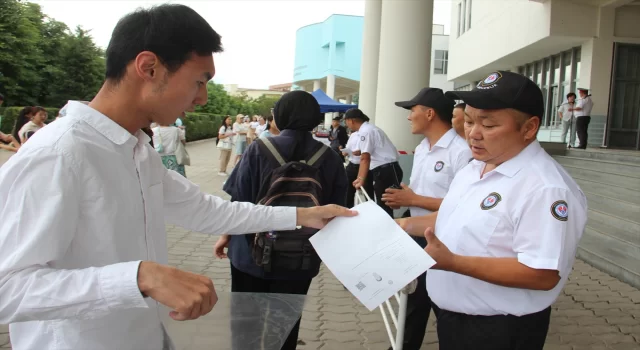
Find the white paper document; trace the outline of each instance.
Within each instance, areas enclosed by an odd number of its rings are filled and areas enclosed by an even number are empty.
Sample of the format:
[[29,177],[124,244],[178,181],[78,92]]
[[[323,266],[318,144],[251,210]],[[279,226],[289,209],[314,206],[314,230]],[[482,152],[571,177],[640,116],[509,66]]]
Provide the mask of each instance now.
[[335,218],[309,240],[325,264],[348,290],[371,311],[388,299],[421,274],[434,265],[435,261],[374,202],[370,201],[353,207],[359,215],[349,218]]
[[349,157],[353,156],[353,151],[350,149],[348,148],[344,148],[340,150],[341,152],[346,153]]

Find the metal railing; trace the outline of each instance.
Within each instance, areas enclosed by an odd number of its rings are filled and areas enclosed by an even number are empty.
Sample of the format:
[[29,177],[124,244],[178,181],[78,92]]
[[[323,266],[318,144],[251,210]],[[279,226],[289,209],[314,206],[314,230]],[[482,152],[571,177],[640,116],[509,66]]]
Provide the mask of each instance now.
[[[379,307],[391,345],[394,350],[402,350],[403,346],[406,317],[408,295],[414,293],[417,285],[417,280],[414,280],[397,293],[394,294],[393,298],[387,300]],[[361,188],[356,191],[355,198],[355,205],[360,204],[372,200],[367,193]],[[398,312],[396,316],[393,306],[391,302],[392,299],[395,299],[398,305]],[[395,328],[395,335],[391,324],[393,324],[393,328]],[[391,318],[391,323],[389,321]]]

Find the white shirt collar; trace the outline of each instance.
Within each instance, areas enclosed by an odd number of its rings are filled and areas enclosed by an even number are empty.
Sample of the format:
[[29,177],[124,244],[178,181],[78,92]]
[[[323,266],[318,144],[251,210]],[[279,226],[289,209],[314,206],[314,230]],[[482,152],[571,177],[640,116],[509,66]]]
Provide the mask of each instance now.
[[112,142],[118,145],[122,145],[126,143],[130,143],[134,145],[141,142],[149,142],[150,138],[143,131],[138,130],[134,136],[121,126],[105,115],[87,105],[77,101],[69,101],[66,114],[71,117],[80,119],[84,121]]

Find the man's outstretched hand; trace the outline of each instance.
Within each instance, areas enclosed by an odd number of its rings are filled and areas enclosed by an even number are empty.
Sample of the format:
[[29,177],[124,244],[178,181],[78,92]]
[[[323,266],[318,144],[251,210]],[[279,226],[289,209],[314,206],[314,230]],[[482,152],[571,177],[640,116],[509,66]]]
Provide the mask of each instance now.
[[323,228],[329,221],[336,217],[352,217],[358,214],[357,212],[337,205],[326,205],[322,206],[309,208],[297,208],[297,225],[307,227],[319,229]]
[[201,316],[205,315],[211,311],[218,299],[213,283],[210,278],[181,270],[168,266],[148,261],[142,261],[138,270],[138,287],[143,294],[172,309],[170,316],[175,320],[181,321],[185,320],[196,319]]

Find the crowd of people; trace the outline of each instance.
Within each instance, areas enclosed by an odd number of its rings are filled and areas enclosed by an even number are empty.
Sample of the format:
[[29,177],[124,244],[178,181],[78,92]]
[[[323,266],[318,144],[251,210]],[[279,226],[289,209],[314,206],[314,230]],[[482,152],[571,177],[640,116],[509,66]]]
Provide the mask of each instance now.
[[[231,197],[230,202],[204,192],[186,178],[180,149],[184,147],[184,132],[176,117],[207,102],[206,83],[214,76],[213,54],[222,50],[220,37],[200,15],[185,5],[169,4],[136,11],[119,20],[106,51],[106,81],[92,102],[69,101],[63,118],[42,128],[47,112],[37,107],[26,107],[10,140],[22,148],[0,168],[0,192],[19,201],[19,205],[4,203],[0,208],[0,321],[9,324],[13,349],[44,349],[60,346],[70,349],[174,349],[162,320],[162,304],[170,309],[169,317],[179,321],[195,319],[210,312],[218,300],[210,278],[167,266],[166,223],[209,234],[223,234],[213,249],[216,256],[230,259],[232,292],[306,294],[322,263],[308,239],[333,218],[359,215],[349,208],[356,190],[363,188],[437,263],[418,279],[419,287],[408,302],[404,350],[420,349],[431,309],[435,312],[440,350],[503,349],[540,350],[544,346],[553,304],[567,280],[586,221],[586,198],[572,178],[535,141],[545,109],[541,89],[522,74],[500,71],[490,74],[470,92],[445,92],[436,88],[424,88],[412,99],[395,103],[408,112],[408,133],[425,136],[416,150],[409,185],[404,184],[396,148],[384,131],[372,124],[362,109],[351,109],[334,122],[328,146],[314,138],[311,132],[323,119],[317,100],[304,90],[283,94],[267,118],[226,117],[222,122],[216,147],[220,150],[220,175],[225,175],[230,161],[234,167],[223,188]],[[299,319],[281,349],[296,349]],[[242,334],[242,326],[232,322],[232,332]]]

